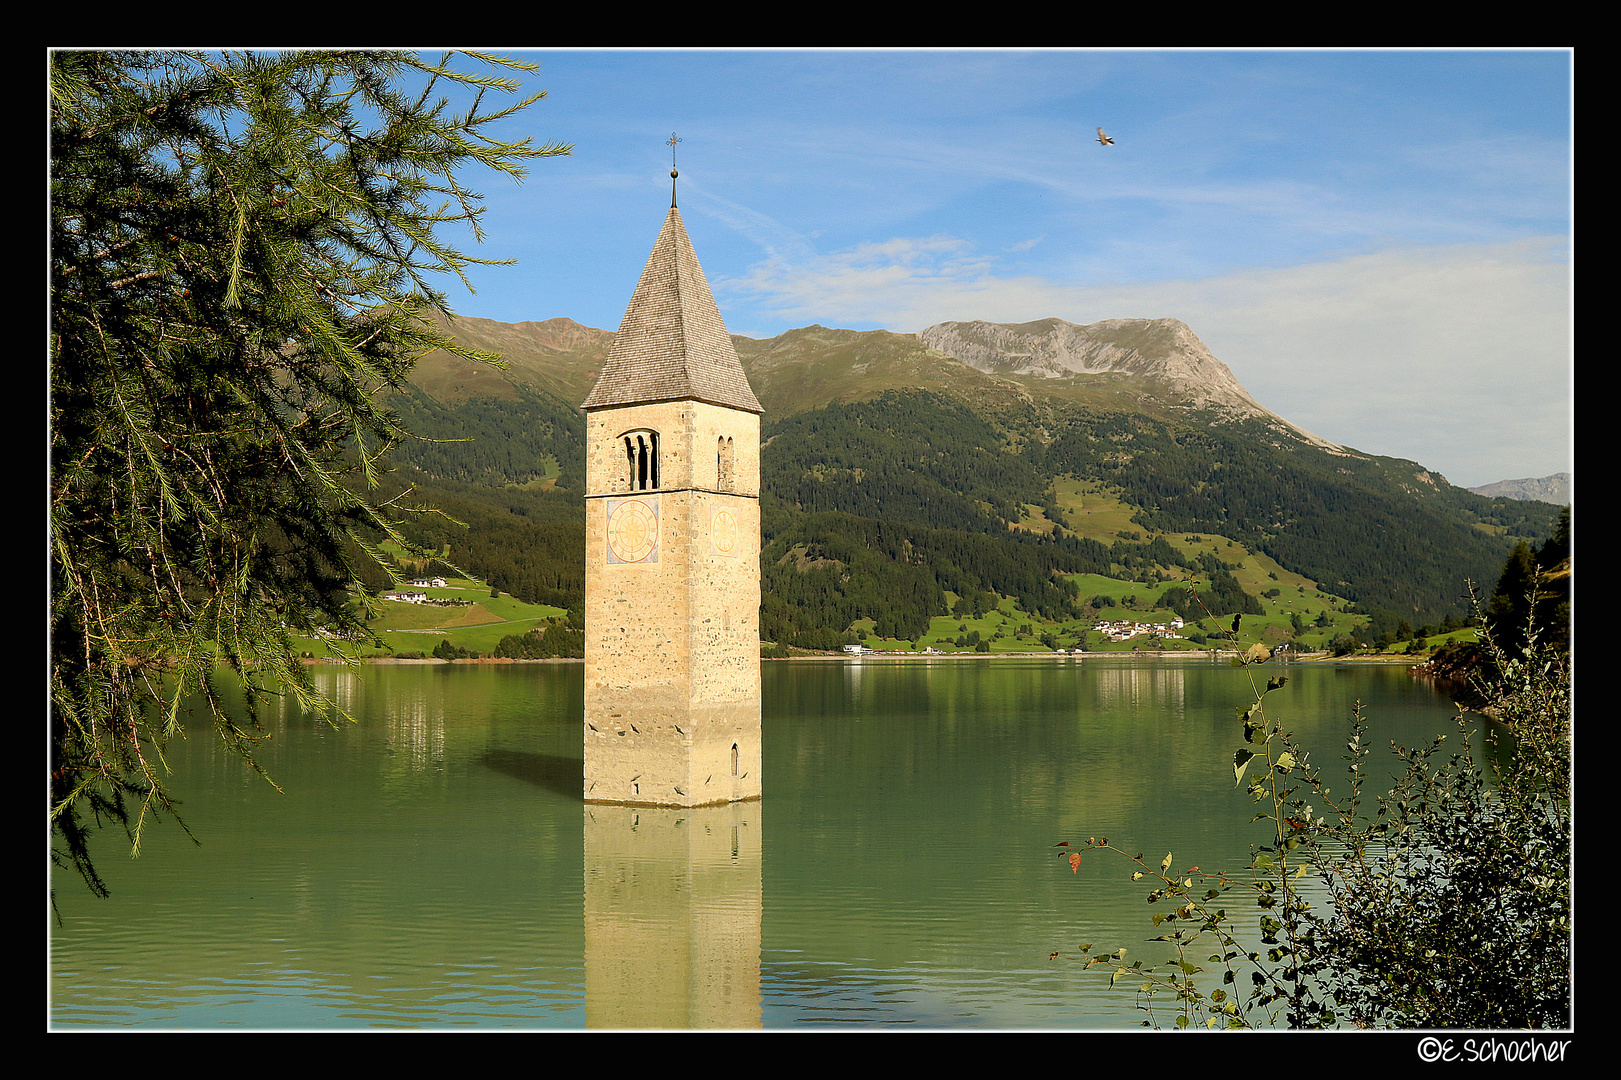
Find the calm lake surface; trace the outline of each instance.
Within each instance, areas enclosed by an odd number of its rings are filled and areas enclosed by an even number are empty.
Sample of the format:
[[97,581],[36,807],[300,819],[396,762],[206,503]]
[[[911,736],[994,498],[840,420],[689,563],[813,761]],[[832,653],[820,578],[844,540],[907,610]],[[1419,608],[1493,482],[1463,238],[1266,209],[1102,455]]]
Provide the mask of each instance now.
[[[1072,875],[1057,842],[1105,835],[1121,847],[1206,868],[1240,868],[1261,832],[1231,774],[1231,753],[1243,741],[1236,713],[1253,698],[1248,672],[1215,661],[1103,659],[888,660],[765,662],[765,798],[731,808],[675,812],[581,804],[581,664],[379,665],[317,673],[359,722],[338,728],[294,711],[275,718],[257,755],[281,794],[201,731],[171,750],[172,786],[199,847],[169,820],[148,832],[140,859],[129,861],[109,830],[98,854],[111,899],[92,898],[72,874],[52,877],[62,921],[50,929],[50,1022],[54,1028],[279,1029],[690,1027],[1133,1028],[1143,1019],[1131,990],[1109,987],[1107,970],[1048,958],[1087,943],[1157,960],[1145,891],[1124,862],[1093,852]],[[1267,704],[1326,766],[1338,762],[1353,702],[1364,702],[1376,746],[1453,732],[1451,702],[1397,665],[1300,664],[1250,670],[1291,679]]]

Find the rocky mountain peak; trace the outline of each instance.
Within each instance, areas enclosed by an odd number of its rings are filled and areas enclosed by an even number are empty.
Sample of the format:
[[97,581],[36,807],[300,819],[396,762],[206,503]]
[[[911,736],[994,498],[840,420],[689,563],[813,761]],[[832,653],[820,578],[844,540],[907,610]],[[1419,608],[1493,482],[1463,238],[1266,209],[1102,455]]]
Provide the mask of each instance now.
[[1565,505],[1572,501],[1573,487],[1573,473],[1563,472],[1543,477],[1504,480],[1478,487],[1468,488],[1471,492],[1489,497],[1505,497],[1523,500],[1533,500]]
[[1231,372],[1180,319],[1110,319],[1083,326],[1052,318],[1018,324],[999,324],[982,321],[941,323],[927,328],[917,335],[930,347],[985,373],[1062,379],[1080,376],[1120,374],[1157,384],[1166,400],[1182,408],[1213,412],[1230,420],[1256,419],[1285,429],[1321,447],[1339,449],[1334,444],[1289,423],[1256,402]]

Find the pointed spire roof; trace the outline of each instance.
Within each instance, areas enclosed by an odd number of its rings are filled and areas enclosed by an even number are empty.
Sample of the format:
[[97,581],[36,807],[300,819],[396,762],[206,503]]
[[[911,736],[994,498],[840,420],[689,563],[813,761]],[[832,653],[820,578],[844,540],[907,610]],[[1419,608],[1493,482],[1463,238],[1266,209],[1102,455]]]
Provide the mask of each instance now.
[[746,378],[733,343],[718,310],[676,207],[672,205],[621,323],[596,384],[582,406],[584,410],[661,401],[690,399],[758,414],[764,412]]

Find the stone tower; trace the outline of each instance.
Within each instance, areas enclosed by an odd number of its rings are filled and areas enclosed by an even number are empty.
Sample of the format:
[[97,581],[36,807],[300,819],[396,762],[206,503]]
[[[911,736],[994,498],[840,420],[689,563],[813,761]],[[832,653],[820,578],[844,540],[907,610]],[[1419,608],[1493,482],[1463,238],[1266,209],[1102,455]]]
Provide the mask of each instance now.
[[589,802],[686,807],[729,803],[761,796],[759,419],[763,410],[751,389],[673,201],[592,392],[583,404],[587,444],[584,735],[584,799]]

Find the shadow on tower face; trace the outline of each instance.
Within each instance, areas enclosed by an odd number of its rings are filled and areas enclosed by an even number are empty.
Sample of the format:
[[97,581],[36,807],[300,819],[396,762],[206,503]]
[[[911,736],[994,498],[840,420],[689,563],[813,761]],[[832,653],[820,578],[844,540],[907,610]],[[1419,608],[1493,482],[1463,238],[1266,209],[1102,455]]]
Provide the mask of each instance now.
[[587,1027],[596,1028],[679,1029],[748,1029],[761,1027],[760,959],[762,903],[761,802],[754,801],[715,807],[672,809],[591,804],[584,807],[584,908]]

